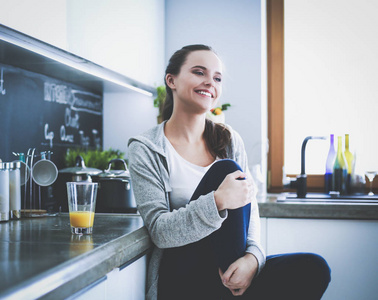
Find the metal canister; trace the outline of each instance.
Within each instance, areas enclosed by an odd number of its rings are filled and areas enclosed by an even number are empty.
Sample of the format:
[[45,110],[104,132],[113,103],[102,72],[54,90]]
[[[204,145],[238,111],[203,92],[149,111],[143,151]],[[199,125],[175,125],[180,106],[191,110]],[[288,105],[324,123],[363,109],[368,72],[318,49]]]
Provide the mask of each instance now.
[[10,163],[9,180],[9,202],[10,218],[13,219],[20,219],[21,215],[21,175],[20,173],[21,163],[20,161],[17,161]]
[[9,175],[10,163],[4,162],[0,162],[0,222],[9,220]]

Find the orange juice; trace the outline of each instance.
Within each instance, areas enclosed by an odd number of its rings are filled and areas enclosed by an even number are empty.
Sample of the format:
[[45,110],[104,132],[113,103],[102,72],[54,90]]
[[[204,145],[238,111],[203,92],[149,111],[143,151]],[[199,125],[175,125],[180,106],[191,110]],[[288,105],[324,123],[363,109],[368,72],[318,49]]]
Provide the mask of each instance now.
[[69,213],[70,219],[70,223],[72,227],[85,228],[93,227],[94,217],[95,213],[94,212],[84,211],[74,211],[76,212],[71,212]]

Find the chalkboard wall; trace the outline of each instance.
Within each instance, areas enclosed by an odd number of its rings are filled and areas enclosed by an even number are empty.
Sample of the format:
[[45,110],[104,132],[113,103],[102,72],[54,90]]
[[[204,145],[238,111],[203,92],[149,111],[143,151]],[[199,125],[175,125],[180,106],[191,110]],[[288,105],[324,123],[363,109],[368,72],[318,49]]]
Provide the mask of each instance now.
[[67,148],[78,147],[91,149],[102,148],[103,140],[103,104],[102,95],[72,83],[66,82],[4,64],[0,64],[1,75],[0,94],[0,158],[4,161],[12,161],[16,159],[12,152],[26,154],[29,148],[36,148],[36,152],[53,151],[51,158],[60,170],[64,165],[64,154]]

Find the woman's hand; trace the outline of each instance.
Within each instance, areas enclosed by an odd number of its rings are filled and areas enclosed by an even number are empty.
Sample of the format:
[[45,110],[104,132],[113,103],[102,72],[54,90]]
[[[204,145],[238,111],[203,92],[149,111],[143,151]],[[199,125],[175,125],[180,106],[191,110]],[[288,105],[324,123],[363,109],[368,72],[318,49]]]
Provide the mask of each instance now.
[[229,288],[234,296],[238,296],[243,295],[246,290],[250,285],[258,269],[258,264],[257,260],[254,255],[248,253],[231,264],[224,274],[219,268],[219,274],[223,283],[225,287]]
[[251,196],[254,191],[254,183],[252,178],[246,178],[246,174],[240,171],[235,171],[235,172],[228,174],[218,188],[214,193],[215,202],[219,211],[226,209],[235,209],[244,206],[250,202],[252,198]]

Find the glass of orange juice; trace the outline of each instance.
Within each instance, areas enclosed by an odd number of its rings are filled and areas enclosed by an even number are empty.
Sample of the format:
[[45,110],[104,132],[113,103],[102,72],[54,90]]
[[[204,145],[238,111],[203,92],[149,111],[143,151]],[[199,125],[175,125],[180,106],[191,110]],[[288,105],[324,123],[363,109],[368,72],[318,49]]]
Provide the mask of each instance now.
[[66,182],[67,186],[68,202],[70,221],[71,229],[71,234],[91,234],[93,230],[96,200],[98,183],[86,182]]

